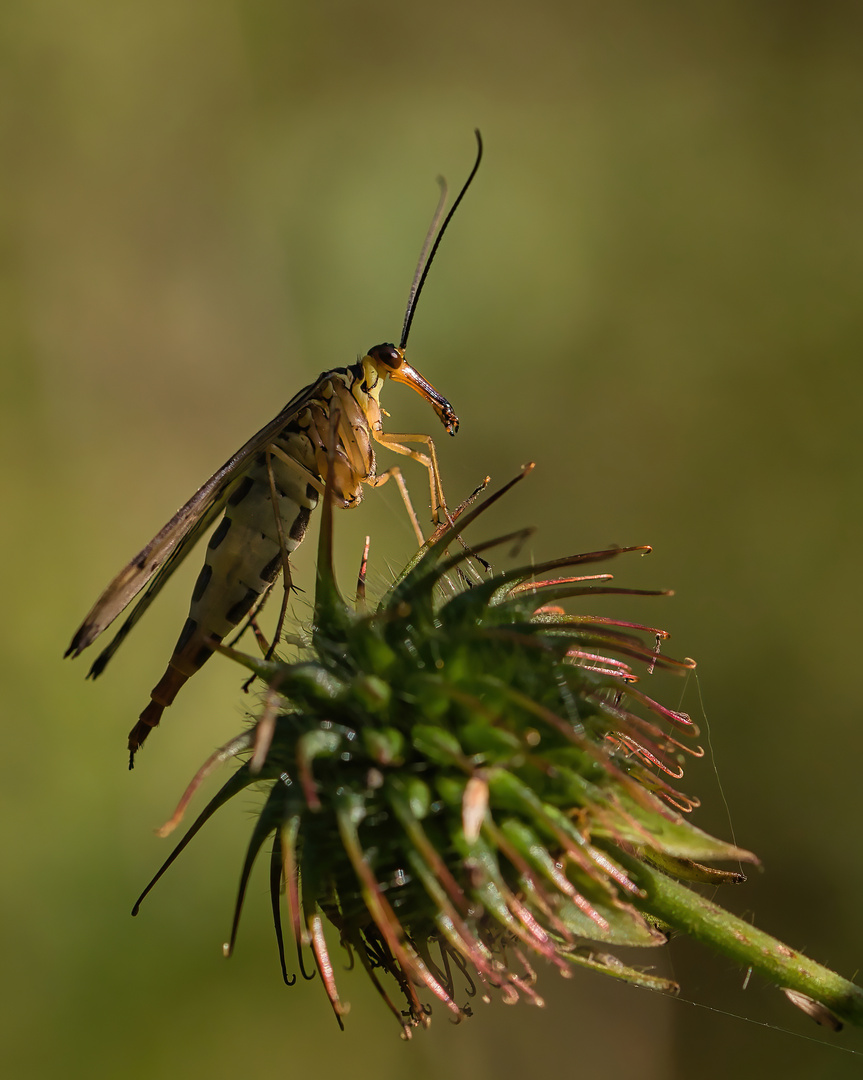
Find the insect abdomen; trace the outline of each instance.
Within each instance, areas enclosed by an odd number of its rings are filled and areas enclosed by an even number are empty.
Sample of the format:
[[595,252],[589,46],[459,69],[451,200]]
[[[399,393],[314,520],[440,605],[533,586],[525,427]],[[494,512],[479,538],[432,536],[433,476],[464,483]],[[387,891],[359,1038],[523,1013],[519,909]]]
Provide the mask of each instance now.
[[[133,756],[186,681],[200,669],[214,652],[214,647],[241,622],[286,565],[287,558],[302,541],[308,521],[319,499],[317,487],[309,480],[319,480],[313,465],[306,475],[274,455],[260,454],[242,477],[236,481],[223,517],[210,538],[204,563],[194,588],[188,617],[164,674],[151,693],[151,699],[129,736],[129,750]],[[289,432],[274,443],[302,468],[309,453],[308,442],[300,432]],[[273,503],[270,475],[275,489],[284,544],[284,554]]]

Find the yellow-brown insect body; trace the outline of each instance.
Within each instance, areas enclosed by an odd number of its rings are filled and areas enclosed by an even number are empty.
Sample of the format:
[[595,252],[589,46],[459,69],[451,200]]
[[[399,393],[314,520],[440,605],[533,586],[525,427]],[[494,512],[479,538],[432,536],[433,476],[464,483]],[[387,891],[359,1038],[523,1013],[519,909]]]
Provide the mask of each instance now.
[[[459,422],[451,405],[405,360],[405,348],[416,304],[432,260],[448,224],[477,171],[482,155],[482,142],[477,131],[478,151],[474,167],[439,230],[445,197],[445,186],[422,252],[410,292],[400,344],[381,343],[353,366],[326,371],[296,396],[213,475],[105,589],[74,636],[66,654],[76,656],[89,646],[140,593],[137,603],[113,639],[92,665],[89,676],[98,676],[190,550],[225,511],[209,541],[205,561],[194,588],[188,616],[165,671],[129,736],[130,769],[136,752],[187,680],[201,668],[221,640],[249,615],[280,572],[284,572],[286,596],[291,583],[289,557],[302,540],[311,514],[329,483],[334,500],[347,508],[361,502],[364,484],[378,486],[392,476],[397,481],[421,543],[423,536],[399,470],[395,466],[378,475],[373,442],[420,462],[429,473],[432,517],[439,522],[446,509],[434,445],[428,434],[384,434],[379,396],[387,377],[410,386],[431,405],[449,434],[455,435]],[[406,443],[423,444],[424,451],[410,448]]]
[[79,654],[106,627],[155,573],[155,579],[114,639],[93,664],[89,675],[97,677],[203,528],[211,523],[224,505],[224,515],[208,542],[205,561],[192,594],[189,614],[166,669],[129,736],[130,761],[187,680],[211,657],[216,645],[245,618],[282,571],[286,573],[285,589],[290,587],[289,557],[302,540],[309,520],[324,490],[331,464],[333,498],[344,508],[355,506],[362,500],[363,485],[382,483],[388,475],[377,476],[374,440],[426,463],[432,473],[432,510],[439,508],[436,497],[437,467],[424,455],[400,445],[398,438],[426,441],[433,459],[434,449],[428,436],[384,436],[379,396],[387,376],[410,385],[431,403],[452,435],[459,423],[450,405],[404,360],[404,350],[388,344],[375,347],[358,364],[325,372],[215,474],[158,535],[111,583],[77,632],[66,654]]
[[205,560],[193,591],[189,614],[166,670],[129,737],[129,751],[134,754],[187,680],[211,657],[215,645],[236,628],[288,564],[287,557],[300,545],[327,478],[328,443],[331,438],[331,415],[335,410],[339,416],[333,453],[333,497],[345,508],[357,505],[362,500],[363,484],[375,478],[374,434],[382,430],[379,396],[383,381],[369,356],[359,365],[324,373],[313,387],[307,405],[274,436],[268,448],[259,452],[241,477],[232,484],[224,516],[209,540]]

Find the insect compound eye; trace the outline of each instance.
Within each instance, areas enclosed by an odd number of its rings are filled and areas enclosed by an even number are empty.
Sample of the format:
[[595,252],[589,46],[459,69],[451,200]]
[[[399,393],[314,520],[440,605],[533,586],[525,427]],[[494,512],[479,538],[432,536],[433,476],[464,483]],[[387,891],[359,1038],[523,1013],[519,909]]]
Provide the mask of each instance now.
[[397,370],[402,364],[404,360],[404,352],[390,343],[383,343],[370,349],[368,355],[375,361],[392,370]]

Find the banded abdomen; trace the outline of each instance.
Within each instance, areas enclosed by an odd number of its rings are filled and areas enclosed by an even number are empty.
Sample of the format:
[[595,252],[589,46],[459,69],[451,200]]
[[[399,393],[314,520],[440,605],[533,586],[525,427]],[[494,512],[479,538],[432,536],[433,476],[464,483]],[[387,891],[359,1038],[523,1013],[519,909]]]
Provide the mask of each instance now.
[[[200,669],[220,642],[249,614],[263,592],[271,586],[303,538],[309,519],[323,492],[327,470],[327,445],[331,440],[330,410],[333,402],[340,413],[333,448],[333,494],[337,503],[348,508],[362,499],[362,483],[375,475],[369,420],[380,422],[353,369],[330,372],[329,378],[318,387],[319,395],[274,437],[266,450],[260,452],[233,484],[224,515],[210,538],[204,563],[193,592],[188,616],[165,672],[151,692],[151,699],[129,735],[130,761],[186,681]],[[362,408],[354,395],[362,394]],[[284,588],[291,587],[289,575]]]

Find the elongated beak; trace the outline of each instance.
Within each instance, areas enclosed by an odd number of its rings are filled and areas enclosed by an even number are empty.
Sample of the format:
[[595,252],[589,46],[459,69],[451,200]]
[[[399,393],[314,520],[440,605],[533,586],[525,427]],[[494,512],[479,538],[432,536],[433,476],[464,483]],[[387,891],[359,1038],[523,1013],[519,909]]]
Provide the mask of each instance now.
[[449,434],[454,436],[458,429],[459,421],[450,403],[441,395],[407,362],[403,362],[400,367],[390,373],[393,381],[404,383],[410,386],[431,404]]

